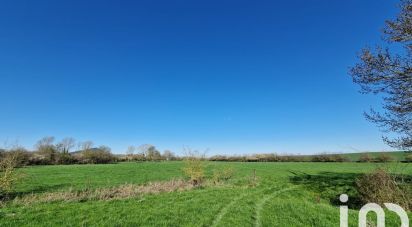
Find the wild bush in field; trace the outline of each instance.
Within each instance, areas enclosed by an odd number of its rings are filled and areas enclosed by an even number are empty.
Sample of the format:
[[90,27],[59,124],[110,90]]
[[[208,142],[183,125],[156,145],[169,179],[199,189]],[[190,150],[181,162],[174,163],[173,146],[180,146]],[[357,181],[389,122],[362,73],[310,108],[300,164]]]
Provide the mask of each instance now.
[[21,147],[17,146],[17,147],[11,149],[6,152],[5,153],[6,156],[13,156],[15,159],[15,163],[16,167],[21,167],[29,164],[30,157],[32,156],[32,153],[29,152],[25,149]]
[[409,210],[412,208],[410,198],[411,194],[407,187],[409,186],[399,183],[401,182],[397,182],[396,178],[390,174],[387,170],[383,169],[378,169],[370,173],[365,174],[360,177],[356,179],[356,187],[361,199],[363,203],[376,203],[381,205],[384,203],[394,203],[399,205],[404,208]]
[[406,156],[405,159],[406,162],[412,162],[412,154],[410,154]]
[[12,191],[15,184],[20,178],[20,175],[16,172],[16,168],[19,164],[18,156],[17,153],[6,153],[2,158],[0,162],[0,199],[4,198]]
[[186,176],[190,178],[190,181],[193,186],[201,186],[204,180],[205,176],[205,171],[206,167],[204,159],[204,155],[202,155],[197,151],[193,151],[189,149],[185,158],[184,159],[184,166],[183,170]]
[[229,180],[233,177],[234,171],[234,169],[230,167],[226,167],[222,169],[217,169],[213,170],[213,174],[212,179],[214,184],[218,184],[222,182],[225,182]]

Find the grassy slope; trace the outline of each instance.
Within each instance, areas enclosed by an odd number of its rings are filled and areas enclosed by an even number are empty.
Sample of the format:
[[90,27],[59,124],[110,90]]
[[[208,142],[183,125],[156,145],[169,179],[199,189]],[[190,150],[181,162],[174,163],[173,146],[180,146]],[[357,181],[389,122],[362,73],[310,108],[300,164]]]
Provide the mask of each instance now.
[[[98,201],[36,204],[31,206],[9,205],[0,211],[0,226],[138,226],[251,226],[339,226],[339,208],[331,205],[330,200],[342,193],[351,193],[351,185],[357,174],[376,168],[377,164],[347,163],[210,163],[209,168],[218,168],[229,165],[235,168],[236,172],[231,187],[207,188],[188,191],[145,196],[133,199],[110,201]],[[20,170],[26,173],[26,181],[18,186],[19,193],[40,193],[46,191],[66,190],[70,187],[80,189],[89,185],[93,187],[105,187],[128,183],[141,184],[150,181],[182,177],[181,169],[184,165],[180,162],[163,162],[161,163],[126,163],[111,165],[55,166],[31,167]],[[252,189],[244,186],[255,168],[260,185]],[[393,168],[412,173],[412,169],[406,164],[391,164]],[[357,216],[356,211],[350,211],[351,226],[356,226]],[[395,217],[389,216],[387,226],[392,226],[398,221]]]

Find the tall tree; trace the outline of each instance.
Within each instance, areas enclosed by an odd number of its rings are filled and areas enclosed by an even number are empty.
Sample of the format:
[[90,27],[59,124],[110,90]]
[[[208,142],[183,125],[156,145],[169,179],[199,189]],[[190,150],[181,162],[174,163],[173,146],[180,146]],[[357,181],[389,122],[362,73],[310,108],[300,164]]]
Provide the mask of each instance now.
[[[362,93],[370,93],[379,95],[383,100],[383,111],[380,112],[373,109],[365,115],[367,119],[376,124],[387,133],[395,133],[397,136],[384,136],[383,139],[389,145],[395,148],[408,150],[412,150],[412,0],[406,0],[401,2],[400,7],[400,12],[395,20],[387,21],[383,31],[384,35],[383,38],[387,43],[387,47],[366,48],[361,51],[360,60],[349,72],[352,77],[354,82],[360,85]],[[394,49],[398,46],[402,46],[402,50]]]

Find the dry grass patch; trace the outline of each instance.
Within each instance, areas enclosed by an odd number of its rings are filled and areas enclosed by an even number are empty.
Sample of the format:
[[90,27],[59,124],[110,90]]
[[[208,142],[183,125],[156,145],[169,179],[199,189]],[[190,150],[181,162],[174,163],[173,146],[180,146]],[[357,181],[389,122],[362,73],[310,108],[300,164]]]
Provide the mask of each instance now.
[[96,189],[88,189],[79,191],[75,191],[71,190],[64,192],[53,192],[27,195],[16,199],[12,203],[23,204],[28,204],[46,202],[55,202],[59,201],[70,202],[79,202],[93,200],[111,200],[132,198],[147,194],[154,194],[177,191],[183,191],[192,189],[194,187],[191,183],[181,180],[170,180],[172,181],[158,182],[151,182],[147,184],[143,185],[127,184],[116,187]]
[[377,203],[381,205],[384,203],[394,203],[399,205],[403,207],[404,209],[411,210],[412,206],[410,199],[410,192],[406,186],[397,181],[397,179],[386,170],[382,169],[377,169],[371,173],[365,174],[357,179],[356,182],[357,189],[360,195],[362,202],[367,203]]

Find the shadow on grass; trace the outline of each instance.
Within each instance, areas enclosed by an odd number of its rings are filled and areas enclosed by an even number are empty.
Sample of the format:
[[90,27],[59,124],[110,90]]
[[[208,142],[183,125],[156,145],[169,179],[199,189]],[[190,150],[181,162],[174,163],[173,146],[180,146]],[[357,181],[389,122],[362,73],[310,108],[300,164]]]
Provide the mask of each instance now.
[[361,175],[353,173],[342,173],[326,172],[322,172],[318,174],[308,174],[301,172],[295,172],[289,171],[294,175],[289,178],[292,184],[298,185],[302,185],[310,191],[317,193],[321,199],[325,199],[329,201],[332,205],[338,206],[343,204],[339,201],[339,197],[341,194],[345,194],[349,195],[349,200],[346,204],[353,209],[357,209],[361,207],[362,203],[356,190],[355,185],[355,179]]
[[58,189],[63,188],[68,186],[70,184],[59,184],[55,185],[51,185],[39,186],[29,191],[16,191],[5,194],[7,195],[0,196],[0,200],[5,201],[9,201],[14,199],[17,197],[21,197],[25,195],[32,194],[41,193],[58,190]]

